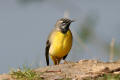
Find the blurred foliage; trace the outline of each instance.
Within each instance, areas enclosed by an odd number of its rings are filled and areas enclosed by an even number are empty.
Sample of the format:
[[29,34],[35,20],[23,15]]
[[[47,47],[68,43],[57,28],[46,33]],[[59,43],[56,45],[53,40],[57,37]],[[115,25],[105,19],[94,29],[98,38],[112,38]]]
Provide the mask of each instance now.
[[77,31],[78,34],[82,40],[82,41],[87,42],[85,41],[89,41],[89,40],[91,37],[91,35],[92,37],[94,33],[95,35],[94,30],[95,26],[96,28],[97,17],[98,19],[97,14],[88,14],[85,18],[82,24],[80,24],[80,26],[78,30]]
[[35,72],[30,68],[25,66],[24,65],[22,69],[18,69],[17,71],[13,70],[10,72],[10,74],[12,77],[13,78],[17,80],[44,80],[39,76],[41,75]]
[[17,0],[18,3],[23,4],[31,3],[36,2],[41,2],[46,0]]
[[[114,49],[114,58],[116,57],[117,59],[117,56],[119,60],[120,53],[119,55],[120,51],[120,45],[116,43],[115,42]],[[110,43],[106,42],[103,46],[107,52],[109,55],[110,53],[110,49],[111,49],[110,47]],[[113,59],[113,60],[114,60],[115,59]]]
[[86,80],[120,80],[120,74],[114,74],[110,73],[112,74],[105,74],[99,77],[93,78],[88,78],[90,77],[83,79]]
[[104,74],[103,77],[99,77],[98,79],[95,80],[120,80],[120,74]]

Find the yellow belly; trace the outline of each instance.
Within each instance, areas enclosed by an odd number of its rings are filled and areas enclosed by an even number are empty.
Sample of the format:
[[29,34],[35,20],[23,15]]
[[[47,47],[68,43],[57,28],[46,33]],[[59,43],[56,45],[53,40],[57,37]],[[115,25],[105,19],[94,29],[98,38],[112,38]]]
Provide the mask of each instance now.
[[51,43],[50,50],[49,51],[50,55],[57,57],[60,57],[61,58],[68,54],[71,48],[72,44],[72,35],[70,30],[68,30],[66,34],[64,34],[58,31],[54,32],[54,33],[51,37]]

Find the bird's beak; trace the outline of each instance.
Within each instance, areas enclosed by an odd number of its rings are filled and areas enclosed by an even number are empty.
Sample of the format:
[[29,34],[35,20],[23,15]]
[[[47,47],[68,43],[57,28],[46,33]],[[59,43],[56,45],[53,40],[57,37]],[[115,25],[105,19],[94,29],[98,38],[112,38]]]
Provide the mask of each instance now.
[[75,22],[75,20],[71,20],[71,22]]

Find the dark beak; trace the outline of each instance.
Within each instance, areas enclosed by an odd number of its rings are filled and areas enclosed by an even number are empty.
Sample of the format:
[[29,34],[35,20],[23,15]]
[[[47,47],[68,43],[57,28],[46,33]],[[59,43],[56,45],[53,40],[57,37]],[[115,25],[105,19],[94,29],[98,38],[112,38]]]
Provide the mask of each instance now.
[[71,22],[75,22],[75,20],[71,20]]

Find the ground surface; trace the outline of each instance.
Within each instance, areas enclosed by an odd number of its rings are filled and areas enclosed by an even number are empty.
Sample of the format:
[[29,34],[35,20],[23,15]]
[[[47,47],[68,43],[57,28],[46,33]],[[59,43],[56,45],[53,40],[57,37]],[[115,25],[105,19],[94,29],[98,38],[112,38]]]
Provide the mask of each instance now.
[[[88,78],[93,80],[97,80],[95,79],[102,76],[105,74],[111,73],[114,74],[120,74],[120,61],[114,62],[102,62],[95,60],[79,60],[81,61],[74,63],[76,62],[70,62],[66,64],[62,64],[54,66],[50,66],[36,69],[34,69],[35,72],[40,73],[40,75],[41,79],[46,80],[72,80],[70,79],[75,80],[88,80]],[[2,75],[0,75],[0,80],[14,80],[16,79],[12,79],[10,75],[4,74]]]

